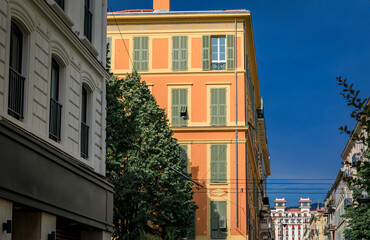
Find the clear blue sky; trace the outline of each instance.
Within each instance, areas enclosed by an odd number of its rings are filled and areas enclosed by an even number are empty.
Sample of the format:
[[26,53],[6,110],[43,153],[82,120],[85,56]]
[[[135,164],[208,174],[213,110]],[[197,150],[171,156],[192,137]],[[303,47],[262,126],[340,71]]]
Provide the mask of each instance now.
[[[360,90],[363,97],[370,97],[370,0],[308,0],[304,1],[288,0],[230,0],[226,1],[214,0],[171,0],[171,10],[203,10],[246,9],[252,12],[253,27],[261,92],[264,101],[268,140],[271,159],[271,170],[270,183],[283,182],[272,179],[313,178],[334,179],[341,166],[341,154],[348,139],[347,135],[339,135],[338,127],[344,124],[354,125],[349,116],[350,109],[346,107],[345,102],[339,94],[340,89],[335,79],[339,75],[346,77]],[[316,195],[309,192],[319,192],[326,193],[330,185],[286,185],[270,184],[270,192],[285,191],[276,188],[290,187],[290,192],[307,192],[307,194],[269,194],[270,201],[277,197],[286,197],[288,206],[296,204],[300,197],[309,197],[316,203],[318,198],[322,201],[326,194]],[[153,9],[152,0],[109,0],[114,11],[129,9]],[[310,190],[296,189],[301,187],[310,188]],[[324,188],[319,190],[312,190],[312,188]]]

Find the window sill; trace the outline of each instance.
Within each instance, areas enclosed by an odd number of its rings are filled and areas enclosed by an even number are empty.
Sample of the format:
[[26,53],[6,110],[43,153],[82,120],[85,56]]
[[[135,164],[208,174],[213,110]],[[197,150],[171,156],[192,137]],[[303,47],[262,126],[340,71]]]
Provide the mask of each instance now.
[[99,53],[92,44],[86,37],[87,36],[81,36],[80,38],[83,43],[94,56],[96,57],[100,54]]
[[63,10],[54,0],[48,0],[48,3],[51,7],[57,14],[66,24],[67,26],[71,28],[74,25],[73,22]]

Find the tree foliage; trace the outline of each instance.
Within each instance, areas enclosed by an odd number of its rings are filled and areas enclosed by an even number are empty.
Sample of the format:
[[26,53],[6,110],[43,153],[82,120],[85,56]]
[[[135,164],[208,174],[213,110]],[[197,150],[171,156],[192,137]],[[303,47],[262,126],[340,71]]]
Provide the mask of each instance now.
[[348,185],[353,192],[353,205],[346,207],[346,212],[343,216],[348,220],[348,227],[344,232],[346,238],[355,240],[362,239],[370,239],[370,199],[367,194],[370,193],[370,147],[370,111],[369,98],[360,98],[359,95],[360,91],[353,88],[353,84],[349,84],[346,79],[339,77],[337,79],[339,85],[343,87],[341,94],[345,99],[348,105],[353,109],[350,115],[359,124],[360,130],[355,132],[356,129],[350,131],[347,126],[339,127],[340,131],[349,135],[353,141],[364,146],[361,157],[361,161],[351,162],[347,161],[343,163],[357,172],[352,176],[344,178]]
[[195,204],[192,200],[192,183],[173,171],[169,167],[182,171],[186,165],[185,159],[181,158],[181,148],[173,137],[173,132],[168,126],[164,110],[159,108],[154,98],[151,94],[147,86],[135,71],[124,79],[119,79],[113,76],[107,86],[107,176],[114,185],[114,222],[115,228],[114,239],[140,239],[140,234],[144,233],[163,238],[170,233],[178,238],[185,235],[192,225],[192,215],[196,208]]

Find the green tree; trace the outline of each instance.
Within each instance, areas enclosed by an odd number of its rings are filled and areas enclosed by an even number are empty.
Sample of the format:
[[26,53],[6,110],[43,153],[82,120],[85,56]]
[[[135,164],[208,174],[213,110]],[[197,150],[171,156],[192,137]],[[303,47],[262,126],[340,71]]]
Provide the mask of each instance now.
[[361,161],[351,162],[344,162],[344,164],[356,170],[356,174],[345,178],[348,185],[353,192],[353,198],[354,200],[351,206],[346,207],[346,212],[343,216],[348,220],[348,227],[344,232],[346,238],[355,240],[364,239],[370,239],[370,199],[367,194],[370,193],[370,148],[370,111],[369,98],[360,98],[359,95],[360,91],[353,88],[353,84],[349,84],[346,79],[339,77],[337,79],[339,85],[343,87],[341,94],[345,99],[348,106],[352,107],[351,118],[356,119],[361,131],[349,130],[347,126],[340,127],[340,131],[349,135],[352,140],[356,142],[364,145],[364,150],[361,157]]
[[175,234],[179,238],[185,235],[192,226],[192,217],[196,207],[192,199],[192,183],[187,180],[169,168],[170,167],[182,172],[186,163],[181,156],[181,149],[173,135],[173,131],[169,128],[164,110],[159,108],[154,98],[151,94],[146,84],[137,73],[133,72],[124,79],[119,79],[113,76],[107,86],[107,141],[107,176],[114,186],[114,223],[115,227],[114,236],[118,239],[139,239],[142,232],[163,238],[169,234]]

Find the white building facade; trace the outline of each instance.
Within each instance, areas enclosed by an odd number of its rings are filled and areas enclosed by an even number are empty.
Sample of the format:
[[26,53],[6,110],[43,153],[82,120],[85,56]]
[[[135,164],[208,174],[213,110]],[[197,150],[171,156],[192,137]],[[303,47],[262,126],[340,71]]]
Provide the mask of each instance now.
[[311,200],[308,198],[301,198],[299,202],[300,206],[299,208],[286,208],[286,200],[283,198],[274,200],[275,205],[275,209],[272,209],[271,212],[272,219],[275,235],[275,240],[303,240],[303,236],[305,231],[308,227],[310,218],[313,213],[310,209]]
[[86,0],[82,1],[66,0],[0,0],[0,230],[0,239],[46,239],[50,236],[55,239],[69,236],[78,239],[109,239],[113,220],[113,188],[105,179],[105,83],[110,78],[105,70],[106,48],[106,24],[107,4],[106,0]]

